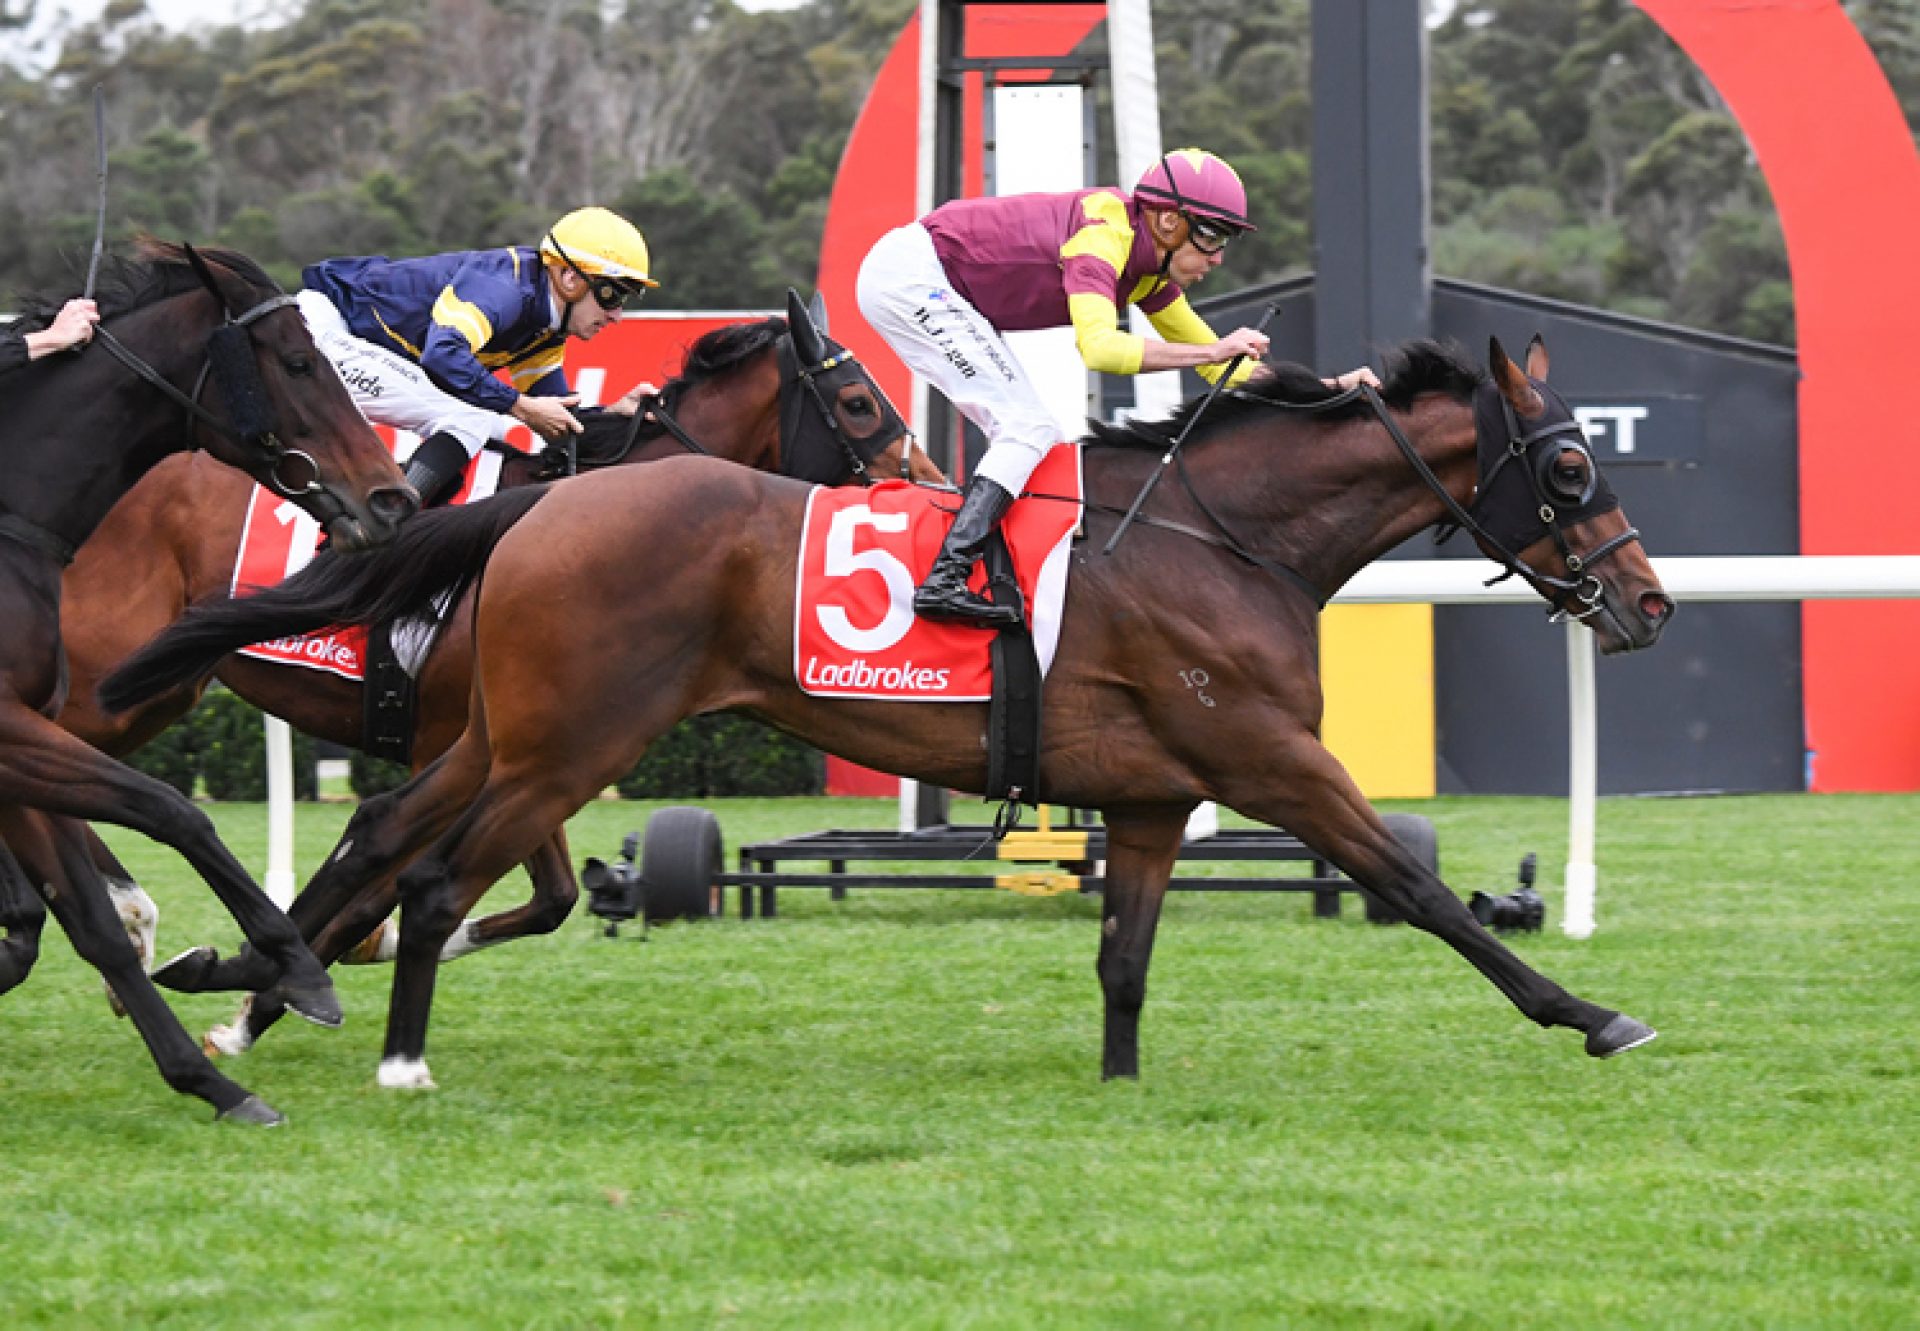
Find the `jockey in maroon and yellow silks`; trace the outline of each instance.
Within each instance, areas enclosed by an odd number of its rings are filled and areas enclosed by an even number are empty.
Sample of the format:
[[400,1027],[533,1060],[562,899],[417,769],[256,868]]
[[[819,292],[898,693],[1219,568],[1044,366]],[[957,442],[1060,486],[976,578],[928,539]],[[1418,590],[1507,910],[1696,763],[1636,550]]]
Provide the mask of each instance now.
[[[1080,355],[1090,370],[1127,375],[1141,373],[1145,339],[1120,328],[1120,309],[1137,304],[1164,340],[1196,346],[1216,342],[1215,334],[1187,301],[1184,291],[1161,271],[1162,259],[1141,219],[1142,204],[1116,190],[1103,188],[1060,194],[1035,194],[951,202],[922,220],[948,279],[999,332],[1073,326]],[[1204,364],[1194,367],[1211,381],[1221,372],[1218,365]],[[1236,372],[1236,382],[1253,372],[1251,362]]]
[[[914,595],[915,612],[925,617],[998,627],[1020,622],[1017,609],[992,604],[968,588],[967,578],[987,539],[1041,458],[1059,439],[1059,430],[1001,334],[1071,325],[1082,360],[1093,370],[1121,374],[1192,367],[1213,381],[1238,357],[1246,360],[1236,379],[1252,374],[1268,348],[1264,333],[1244,327],[1218,339],[1186,300],[1185,288],[1204,279],[1234,236],[1251,229],[1244,186],[1226,161],[1196,148],[1166,154],[1142,176],[1131,195],[1109,188],[952,202],[880,239],[862,264],[857,287],[862,313],[909,367],[943,393],[989,439],[988,451],[968,481],[959,512],[932,570]],[[1152,341],[1121,329],[1120,311],[1136,304],[1165,341]]]

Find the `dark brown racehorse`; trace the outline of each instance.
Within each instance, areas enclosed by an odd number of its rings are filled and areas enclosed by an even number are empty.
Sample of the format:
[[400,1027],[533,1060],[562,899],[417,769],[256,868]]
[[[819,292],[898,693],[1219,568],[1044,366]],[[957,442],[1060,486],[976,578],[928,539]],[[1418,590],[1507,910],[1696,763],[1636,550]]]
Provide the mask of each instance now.
[[[1291,831],[1412,923],[1450,943],[1536,1023],[1582,1031],[1587,1053],[1605,1057],[1653,1038],[1651,1027],[1566,993],[1481,929],[1460,899],[1397,842],[1318,738],[1317,611],[1359,568],[1424,527],[1451,520],[1616,653],[1653,644],[1673,611],[1563,400],[1545,386],[1546,354],[1536,343],[1525,375],[1494,343],[1491,376],[1444,348],[1422,342],[1395,354],[1384,393],[1335,394],[1295,366],[1220,401],[1192,431],[1176,484],[1162,485],[1111,557],[1096,554],[1195,406],[1159,427],[1101,431],[1085,460],[1090,532],[1070,575],[1059,652],[1047,684],[1041,788],[1048,800],[1100,810],[1108,830],[1108,865],[1098,969],[1106,1000],[1105,1075],[1137,1076],[1138,1021],[1158,914],[1189,810],[1207,798]],[[476,601],[478,706],[456,745],[403,790],[367,806],[351,852],[316,878],[366,881],[413,861],[401,876],[402,928],[381,1084],[430,1086],[423,1051],[438,956],[472,901],[683,716],[738,708],[856,762],[957,789],[983,789],[986,706],[823,700],[801,692],[793,674],[795,558],[805,490],[774,479],[685,459],[644,478],[558,484],[498,539]],[[203,671],[232,645],[416,601],[456,572],[431,568],[433,545],[474,541],[478,512],[435,530],[416,522],[396,550],[314,565],[276,594],[197,610],[107,685],[109,701],[126,701]],[[1195,665],[1208,669],[1214,706],[1201,706],[1181,679]],[[589,594],[554,598],[556,580]]]
[[0,443],[6,474],[0,513],[0,681],[0,836],[28,874],[0,873],[0,991],[20,981],[32,963],[45,913],[26,881],[38,888],[82,956],[98,968],[132,1015],[169,1084],[210,1101],[224,1115],[270,1121],[278,1115],[212,1069],[149,983],[90,862],[85,818],[124,825],[179,850],[214,889],[255,946],[245,971],[289,984],[301,1015],[336,1024],[340,1015],[330,980],[290,924],[218,839],[208,817],[170,787],[115,762],[53,723],[69,687],[60,620],[62,570],[80,545],[143,474],[171,454],[196,447],[283,494],[322,522],[343,551],[387,540],[418,500],[310,337],[296,308],[258,267],[240,255],[150,242],[101,287],[103,322],[83,353],[46,358],[8,379]]
[[[699,450],[750,467],[821,484],[845,484],[861,473],[939,481],[939,474],[857,360],[847,356],[795,297],[786,318],[745,322],[710,331],[691,345],[681,371],[637,420],[610,413],[588,414],[572,459],[583,472]],[[225,592],[231,583],[252,484],[238,473],[183,456],[158,466],[107,518],[66,573],[62,614],[74,686],[60,724],[110,754],[130,753],[190,710],[206,682],[198,679],[114,717],[101,712],[93,695],[98,681],[195,602]],[[358,748],[365,686],[326,672],[235,655],[216,672],[232,690],[308,734]],[[458,610],[450,614],[421,670],[412,754],[417,768],[443,752],[465,727],[471,680],[470,616]],[[563,835],[557,835],[527,862],[535,890],[524,906],[468,925],[455,946],[461,951],[559,927],[578,897]],[[154,977],[170,987],[197,989],[222,986],[226,979],[203,948],[171,962]],[[509,450],[503,461],[499,485],[506,490],[553,477],[562,451],[556,445],[536,456]],[[338,957],[327,931],[335,918],[305,895],[292,911],[296,923],[328,964]],[[94,851],[118,898],[138,890],[102,845]]]

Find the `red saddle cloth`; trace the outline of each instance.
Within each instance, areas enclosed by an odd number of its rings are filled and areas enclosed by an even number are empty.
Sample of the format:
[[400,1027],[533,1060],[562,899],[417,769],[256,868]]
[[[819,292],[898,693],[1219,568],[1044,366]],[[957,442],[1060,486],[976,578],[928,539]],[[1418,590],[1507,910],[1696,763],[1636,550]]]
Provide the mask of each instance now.
[[[991,697],[990,630],[919,620],[912,611],[912,592],[931,567],[950,524],[956,497],[903,482],[885,482],[870,488],[816,488],[810,495],[802,530],[796,594],[795,671],[800,688],[811,695],[901,701],[982,701]],[[1062,444],[1049,452],[1000,526],[1008,542],[1043,674],[1057,645],[1073,535],[1081,521],[1083,497],[1080,447]],[[983,588],[985,571],[976,567],[971,585]]]
[[[318,549],[321,533],[318,523],[295,504],[257,485],[251,493],[231,587],[234,597],[277,584],[307,565]],[[278,639],[241,649],[242,656],[327,671],[354,681],[364,681],[366,630],[348,627],[308,636]],[[497,487],[502,457],[491,448],[482,450],[470,463],[460,489],[448,502],[451,506],[489,497]],[[532,439],[524,428],[516,427],[506,441],[530,452]],[[376,426],[376,431],[392,445],[392,430]]]

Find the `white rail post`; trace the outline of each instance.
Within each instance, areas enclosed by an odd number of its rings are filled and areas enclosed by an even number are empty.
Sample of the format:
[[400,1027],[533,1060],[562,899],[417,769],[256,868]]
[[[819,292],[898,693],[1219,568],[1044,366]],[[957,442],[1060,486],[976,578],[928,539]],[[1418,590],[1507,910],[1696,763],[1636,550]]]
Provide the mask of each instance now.
[[269,715],[265,720],[266,761],[268,794],[268,865],[264,886],[267,894],[284,912],[294,899],[294,785],[291,732],[287,722]]
[[1569,704],[1569,849],[1564,881],[1563,933],[1575,939],[1586,939],[1594,933],[1597,880],[1595,842],[1597,779],[1597,698],[1594,637],[1579,620],[1567,620]]

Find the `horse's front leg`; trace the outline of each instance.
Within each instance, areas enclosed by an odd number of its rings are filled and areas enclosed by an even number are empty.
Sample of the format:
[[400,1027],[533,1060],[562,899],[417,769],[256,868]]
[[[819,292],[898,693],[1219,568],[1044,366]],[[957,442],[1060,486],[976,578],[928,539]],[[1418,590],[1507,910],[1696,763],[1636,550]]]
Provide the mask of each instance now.
[[183,855],[215,892],[253,946],[233,958],[220,959],[209,949],[196,949],[156,972],[156,981],[180,989],[262,988],[279,981],[299,1015],[323,1025],[338,1026],[342,1017],[331,982],[284,913],[273,904],[217,836],[210,818],[172,787],[113,760],[17,701],[0,705],[0,801],[77,819],[115,823],[162,842]]
[[1104,997],[1103,1079],[1139,1077],[1138,1032],[1158,918],[1191,806],[1173,808],[1102,810],[1107,832],[1107,862],[1102,908],[1102,931],[1097,966]]
[[1224,769],[1215,774],[1223,803],[1251,817],[1286,828],[1414,926],[1445,941],[1471,963],[1525,1015],[1542,1026],[1566,1026],[1586,1033],[1586,1053],[1605,1058],[1653,1039],[1655,1031],[1635,1019],[1577,998],[1527,965],[1478,923],[1458,896],[1402,847],[1338,762],[1305,728],[1294,728],[1261,750],[1268,760],[1246,770]]
[[218,1118],[267,1125],[282,1122],[276,1110],[218,1072],[197,1047],[150,981],[92,862],[85,826],[28,810],[13,810],[6,819],[6,833],[34,883],[42,885],[48,906],[67,933],[78,955],[100,972],[134,1022],[164,1080],[175,1091],[203,1099],[214,1107]]
[[4,994],[25,980],[38,959],[45,916],[45,907],[15,857],[4,844],[0,844],[0,928],[7,932],[0,942],[0,994]]

